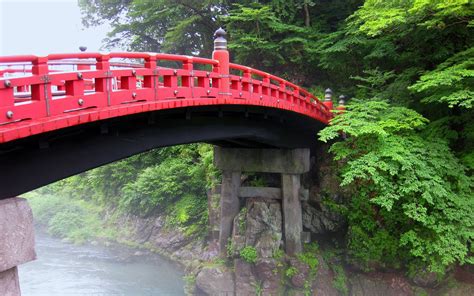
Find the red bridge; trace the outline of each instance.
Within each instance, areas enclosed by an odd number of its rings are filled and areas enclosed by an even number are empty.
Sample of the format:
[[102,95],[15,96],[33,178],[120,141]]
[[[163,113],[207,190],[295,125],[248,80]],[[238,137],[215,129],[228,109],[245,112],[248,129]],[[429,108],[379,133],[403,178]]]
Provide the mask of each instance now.
[[177,55],[127,52],[105,54],[84,52],[69,54],[52,54],[42,57],[32,55],[0,57],[0,199],[7,198],[97,166],[157,147],[194,142],[207,142],[222,146],[255,147],[310,147],[316,143],[316,132],[329,122],[332,117],[330,100],[322,102],[303,88],[276,76],[245,66],[229,63],[229,54],[226,47],[225,32],[217,30],[213,59]]

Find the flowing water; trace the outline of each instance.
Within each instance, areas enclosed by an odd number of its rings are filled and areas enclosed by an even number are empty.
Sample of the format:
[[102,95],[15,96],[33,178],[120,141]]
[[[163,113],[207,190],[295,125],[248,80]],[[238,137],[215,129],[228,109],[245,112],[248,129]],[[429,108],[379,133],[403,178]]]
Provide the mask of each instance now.
[[42,233],[37,233],[36,242],[37,260],[20,266],[19,270],[20,284],[23,296],[65,296],[72,295],[76,296],[83,295],[105,296],[112,295],[136,296],[149,295],[184,295],[184,283],[182,279],[183,273],[171,263],[155,255],[139,256],[132,256],[133,252],[99,246],[80,246],[67,243]]

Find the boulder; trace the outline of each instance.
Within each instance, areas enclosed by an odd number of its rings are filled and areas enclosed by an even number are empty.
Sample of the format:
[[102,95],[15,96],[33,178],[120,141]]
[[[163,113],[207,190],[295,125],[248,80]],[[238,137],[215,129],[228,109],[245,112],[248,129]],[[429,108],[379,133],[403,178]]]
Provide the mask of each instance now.
[[213,267],[205,267],[197,274],[196,279],[196,285],[200,291],[205,293],[210,296],[234,296],[234,282],[232,272],[224,267],[220,266],[215,266]]
[[256,248],[259,258],[271,258],[275,252],[280,248],[282,236],[282,218],[280,202],[268,200],[264,201],[256,199],[247,199],[247,218],[245,234],[245,245],[252,246]]

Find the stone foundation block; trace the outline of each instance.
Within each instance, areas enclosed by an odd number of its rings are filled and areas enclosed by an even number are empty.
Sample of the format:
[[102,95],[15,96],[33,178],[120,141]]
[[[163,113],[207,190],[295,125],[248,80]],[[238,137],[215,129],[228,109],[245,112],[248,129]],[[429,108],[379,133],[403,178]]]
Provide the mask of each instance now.
[[0,272],[6,271],[19,265],[36,259],[36,254],[34,248],[35,242],[32,211],[28,204],[27,200],[22,198],[10,198],[8,199],[0,200]]
[[20,296],[21,294],[19,284],[18,272],[17,267],[14,267],[7,270],[0,272],[0,295],[5,296]]

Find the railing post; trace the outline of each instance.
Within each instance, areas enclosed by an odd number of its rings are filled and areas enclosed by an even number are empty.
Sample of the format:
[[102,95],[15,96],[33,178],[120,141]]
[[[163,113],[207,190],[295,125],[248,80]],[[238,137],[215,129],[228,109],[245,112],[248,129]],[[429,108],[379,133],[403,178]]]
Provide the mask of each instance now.
[[330,111],[333,110],[332,94],[333,94],[332,90],[329,88],[328,87],[325,91],[325,94],[323,103]]
[[218,74],[219,72],[219,87],[218,98],[230,98],[231,96],[230,88],[229,65],[229,53],[227,49],[227,40],[225,39],[226,33],[221,27],[214,33],[215,40],[214,41],[214,50],[212,54],[212,59],[219,61]]
[[[193,75],[194,66],[192,57],[190,57],[185,61],[183,61],[183,69],[190,72],[189,73],[188,75],[183,75],[181,76],[182,82],[182,87],[194,87],[194,80]],[[193,93],[192,96],[194,97]]]
[[339,111],[337,112],[340,113],[344,112],[346,108],[345,104],[346,98],[344,95],[340,95],[339,98],[338,106],[335,108]]
[[103,71],[103,78],[97,78],[95,81],[95,91],[104,93],[106,96],[107,101],[107,105],[110,106],[112,102],[111,101],[111,90],[112,92],[111,79],[112,74],[110,71],[110,65],[109,61],[110,57],[108,54],[102,54],[101,56],[96,58],[96,70],[105,71],[104,73]]
[[50,84],[50,79],[48,75],[49,71],[48,64],[48,57],[46,56],[44,57],[37,57],[32,63],[32,74],[40,77],[40,79],[44,82],[40,84],[33,84],[31,87],[31,97],[32,101],[45,101],[46,106],[46,115],[49,116],[50,114],[50,104],[49,99],[51,93]]
[[149,75],[145,75],[144,78],[144,85],[142,85],[146,88],[153,88],[154,96],[156,101],[157,91],[157,76],[156,55],[154,54],[150,54],[145,60],[144,67],[151,70],[153,74]]
[[[91,66],[86,64],[78,64],[77,66],[77,70],[79,71],[90,70],[91,68]],[[80,46],[79,49],[81,52],[85,52],[87,49],[87,47],[85,46]]]

